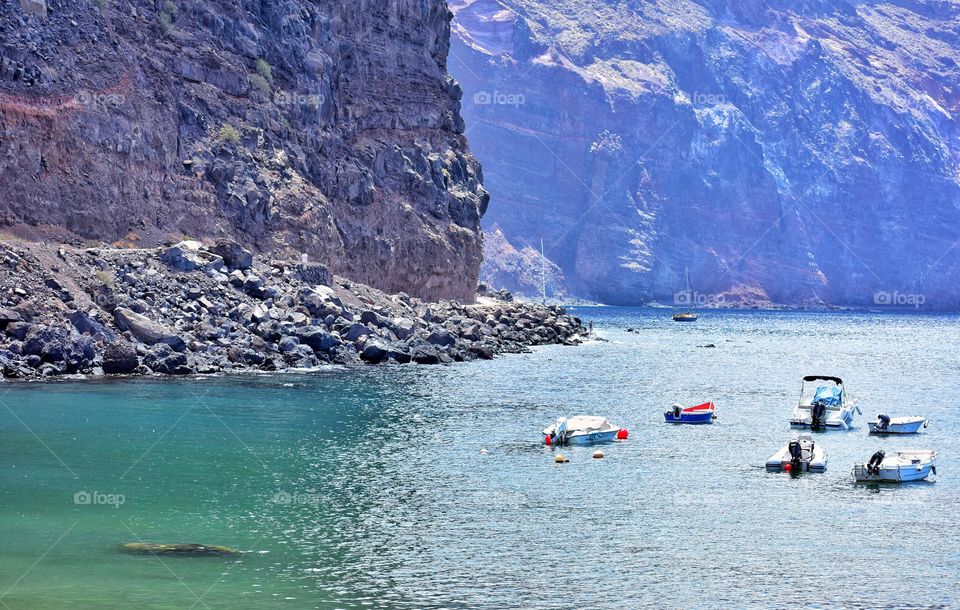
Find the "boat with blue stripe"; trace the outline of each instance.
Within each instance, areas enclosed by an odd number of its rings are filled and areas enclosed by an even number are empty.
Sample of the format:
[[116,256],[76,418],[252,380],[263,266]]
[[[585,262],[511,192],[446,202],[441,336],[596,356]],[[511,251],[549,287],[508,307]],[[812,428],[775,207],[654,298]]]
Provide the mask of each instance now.
[[667,423],[683,424],[711,424],[716,417],[714,402],[710,401],[699,405],[685,408],[678,404],[672,405],[671,409],[664,412],[664,418]]
[[580,415],[568,418],[564,417],[558,418],[556,422],[543,430],[546,445],[563,445],[567,444],[582,445],[627,439],[627,429],[612,425],[605,417]]

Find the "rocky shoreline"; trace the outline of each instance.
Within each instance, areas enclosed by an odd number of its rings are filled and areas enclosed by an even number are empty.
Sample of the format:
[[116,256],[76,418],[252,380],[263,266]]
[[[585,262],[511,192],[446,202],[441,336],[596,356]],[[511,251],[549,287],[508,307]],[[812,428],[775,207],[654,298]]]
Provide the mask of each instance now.
[[451,301],[425,302],[402,293],[391,295],[329,273],[325,265],[303,261],[277,261],[254,255],[235,242],[223,241],[211,245],[189,240],[156,249],[98,248],[81,249],[29,242],[0,244],[0,370],[6,379],[49,378],[67,374],[102,375],[177,375],[312,368],[324,364],[437,364],[489,358],[546,344],[578,344],[588,334],[580,320],[565,313],[561,307],[514,301],[509,293],[481,294],[473,305]]

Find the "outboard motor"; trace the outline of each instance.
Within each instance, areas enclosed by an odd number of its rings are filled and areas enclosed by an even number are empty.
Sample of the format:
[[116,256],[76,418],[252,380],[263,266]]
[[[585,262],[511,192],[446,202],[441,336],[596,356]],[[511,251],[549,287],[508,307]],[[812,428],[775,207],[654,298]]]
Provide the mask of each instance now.
[[878,415],[878,423],[876,427],[879,430],[886,430],[889,425],[891,420],[890,417],[882,413]]
[[560,445],[565,444],[568,440],[567,419],[561,416],[556,423],[554,433],[557,439],[556,444]]
[[822,399],[817,401],[812,405],[811,412],[811,428],[822,428],[824,425],[824,417],[826,409],[826,403]]
[[672,405],[673,411],[673,415],[675,420],[681,420],[682,406],[676,403]]
[[875,475],[879,474],[880,466],[885,456],[885,450],[880,450],[873,454],[867,464],[867,470],[868,474]]
[[800,443],[797,439],[789,442],[788,446],[788,450],[790,454],[791,458],[791,463],[794,468],[798,467],[801,461],[802,457],[802,448]]

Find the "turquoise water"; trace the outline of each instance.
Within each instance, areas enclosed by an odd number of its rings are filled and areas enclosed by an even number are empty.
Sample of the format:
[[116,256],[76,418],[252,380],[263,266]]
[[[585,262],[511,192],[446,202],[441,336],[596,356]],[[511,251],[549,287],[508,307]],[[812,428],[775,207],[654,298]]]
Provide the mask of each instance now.
[[[577,309],[608,340],[574,348],[552,347],[490,361],[439,367],[387,367],[282,375],[164,381],[147,380],[0,386],[0,608],[127,608],[594,607],[957,607],[960,552],[957,517],[960,508],[957,316],[781,312],[708,312],[695,324],[675,324],[663,310]],[[841,375],[866,414],[923,414],[932,420],[925,434],[911,438],[868,438],[862,416],[857,430],[818,435],[828,454],[828,472],[797,477],[764,471],[763,462],[792,436],[787,424],[804,373]],[[572,462],[557,466],[538,433],[560,413],[597,412],[630,429],[630,440],[607,447],[604,460],[591,460],[589,448],[564,449]],[[895,486],[856,486],[848,480],[851,466],[880,448],[932,448],[939,451],[938,482]],[[220,544],[246,551],[238,557],[139,557],[118,553],[117,544],[140,541]],[[674,427],[662,423],[661,410],[674,401],[688,404],[715,399],[720,420],[712,427]],[[99,493],[89,504],[74,503],[77,492]]]

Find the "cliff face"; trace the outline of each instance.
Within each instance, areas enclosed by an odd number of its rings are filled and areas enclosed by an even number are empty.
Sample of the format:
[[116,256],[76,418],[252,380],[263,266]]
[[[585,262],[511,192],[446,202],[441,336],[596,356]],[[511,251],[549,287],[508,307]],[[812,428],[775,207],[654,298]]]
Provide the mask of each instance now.
[[0,229],[31,238],[81,242],[87,239],[148,245],[173,238],[233,236],[261,251],[309,256],[327,264],[332,271],[390,292],[405,291],[419,297],[472,300],[481,258],[480,220],[488,200],[477,161],[468,153],[459,111],[461,88],[446,74],[450,13],[444,0],[336,0],[320,3],[303,0],[0,0]]
[[902,0],[897,2],[753,1],[456,0],[450,70],[464,86],[464,112],[472,148],[484,164],[488,187],[497,203],[484,222],[501,227],[505,238],[519,248],[545,241],[547,256],[560,266],[575,294],[612,303],[673,302],[688,266],[698,302],[878,305],[889,303],[947,308],[960,307],[960,7],[956,2]]

